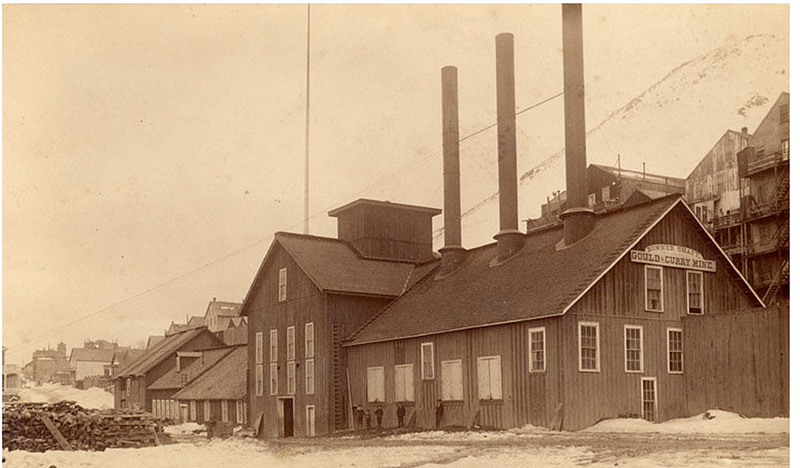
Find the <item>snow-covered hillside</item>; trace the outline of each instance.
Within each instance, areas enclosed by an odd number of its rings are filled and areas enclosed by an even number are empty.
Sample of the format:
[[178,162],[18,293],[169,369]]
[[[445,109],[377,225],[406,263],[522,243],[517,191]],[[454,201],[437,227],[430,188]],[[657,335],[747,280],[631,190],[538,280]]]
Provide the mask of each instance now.
[[[624,169],[641,170],[644,162],[648,172],[685,178],[726,130],[747,127],[752,133],[780,93],[789,90],[789,41],[768,34],[746,38],[734,44],[716,49],[681,65],[587,132],[587,162],[614,166],[619,155]],[[563,121],[563,100],[556,99],[536,111],[536,118],[523,114],[518,117],[519,214],[522,219],[540,216],[540,206],[552,192],[565,189],[564,159],[563,146],[563,124],[559,123],[560,133],[539,135],[557,127],[551,122],[541,122],[541,115],[556,116]],[[480,137],[462,144],[463,238],[466,247],[489,243],[498,229],[495,133],[485,131]],[[442,237],[438,229],[434,247],[441,247]],[[526,86],[525,77],[517,77],[517,87]],[[591,102],[587,102],[587,120],[591,120]],[[586,81],[587,97],[591,92],[592,81]],[[619,64],[630,68],[637,64]]]

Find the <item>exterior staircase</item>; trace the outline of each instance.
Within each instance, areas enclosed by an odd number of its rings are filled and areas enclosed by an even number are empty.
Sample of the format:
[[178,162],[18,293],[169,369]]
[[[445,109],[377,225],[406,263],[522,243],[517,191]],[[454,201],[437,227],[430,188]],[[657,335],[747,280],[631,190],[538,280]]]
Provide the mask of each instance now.
[[770,284],[762,299],[762,300],[766,306],[773,305],[777,296],[777,293],[782,285],[788,281],[789,273],[789,261],[787,258],[783,263]]

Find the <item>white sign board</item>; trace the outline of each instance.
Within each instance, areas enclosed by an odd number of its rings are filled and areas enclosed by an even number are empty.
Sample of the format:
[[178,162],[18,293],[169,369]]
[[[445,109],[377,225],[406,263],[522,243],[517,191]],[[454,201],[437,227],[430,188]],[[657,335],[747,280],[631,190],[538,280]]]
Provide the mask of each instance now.
[[644,263],[676,268],[680,268],[712,272],[716,272],[716,262],[712,260],[705,260],[697,250],[682,246],[667,244],[654,244],[646,247],[644,251],[631,250],[631,261],[637,263]]

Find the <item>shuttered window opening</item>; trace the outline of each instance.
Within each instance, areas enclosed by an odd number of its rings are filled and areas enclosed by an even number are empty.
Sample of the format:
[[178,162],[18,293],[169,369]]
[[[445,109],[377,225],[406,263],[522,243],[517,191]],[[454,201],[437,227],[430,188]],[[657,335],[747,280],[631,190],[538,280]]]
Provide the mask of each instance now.
[[410,402],[414,401],[414,389],[413,368],[413,364],[408,364],[404,365],[395,365],[395,401],[405,401]]
[[704,310],[703,285],[703,276],[702,272],[687,270],[686,274],[687,286],[687,293],[688,313],[693,314],[702,314]]
[[502,394],[501,361],[499,356],[490,356],[486,357],[477,357],[478,377],[478,391],[480,400],[502,400]]
[[642,351],[643,347],[642,340],[642,326],[635,326],[625,325],[624,329],[625,333],[625,372],[643,372],[642,357]]
[[204,404],[203,408],[204,420],[208,422],[211,418],[211,412],[210,401],[206,400],[202,403]]
[[255,338],[255,363],[260,365],[263,361],[263,332],[257,332]]
[[316,434],[315,425],[316,427],[315,409],[314,405],[306,406],[306,436],[311,437],[315,437]]
[[578,326],[579,330],[579,371],[586,371],[599,372],[600,368],[599,343],[599,323],[579,322]]
[[385,402],[384,373],[384,367],[369,367],[367,370],[367,398],[368,402]]
[[421,343],[421,365],[422,379],[427,380],[434,379],[435,375],[434,366],[434,350],[432,342]]
[[287,374],[287,394],[293,395],[296,391],[296,365],[295,361],[288,361],[286,370]]
[[287,349],[287,360],[291,361],[295,360],[295,326],[289,326],[286,331]]
[[663,311],[663,280],[662,276],[663,270],[661,267],[655,266],[645,265],[646,293],[646,301],[645,310],[661,312]]
[[197,414],[196,401],[191,401],[190,404],[190,417],[191,421],[197,421]]
[[278,358],[278,333],[277,329],[271,329],[270,332],[270,362],[277,362]]
[[244,402],[240,401],[236,401],[236,423],[239,424],[243,424],[244,422]]
[[255,380],[256,388],[256,396],[263,396],[263,365],[259,363],[256,367],[256,382]]
[[287,297],[287,272],[286,268],[282,268],[279,270],[278,291],[278,301],[281,302],[286,301]]
[[278,391],[278,363],[270,363],[270,395],[277,395]]
[[642,378],[642,418],[648,421],[656,422],[657,418],[657,397],[656,378]]
[[228,406],[228,401],[222,400],[221,403],[221,418],[223,422],[227,422],[229,421]]
[[542,372],[546,371],[545,330],[544,326],[537,328],[528,329],[528,347],[529,351],[528,356],[529,372]]
[[310,322],[305,324],[305,358],[314,358],[314,323]]
[[305,364],[305,373],[304,371],[305,379],[305,394],[314,394],[315,390],[315,378],[314,363],[314,359],[306,359]]
[[684,368],[683,361],[683,351],[682,330],[678,329],[668,328],[667,331],[668,355],[668,373],[683,373]]
[[463,384],[462,361],[458,360],[441,361],[442,401],[459,401],[463,400]]

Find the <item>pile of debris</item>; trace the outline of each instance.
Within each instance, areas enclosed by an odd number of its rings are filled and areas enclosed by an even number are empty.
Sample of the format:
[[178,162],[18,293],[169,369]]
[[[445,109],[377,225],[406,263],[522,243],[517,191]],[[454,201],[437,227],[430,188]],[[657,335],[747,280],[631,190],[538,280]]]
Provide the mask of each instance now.
[[15,403],[3,405],[2,432],[3,448],[10,450],[23,450],[33,452],[43,452],[49,450],[87,450],[100,451],[113,447],[130,447],[160,445],[155,429],[156,425],[151,415],[142,411],[124,410],[91,410],[83,408],[75,403],[62,401],[54,404],[36,403]]

